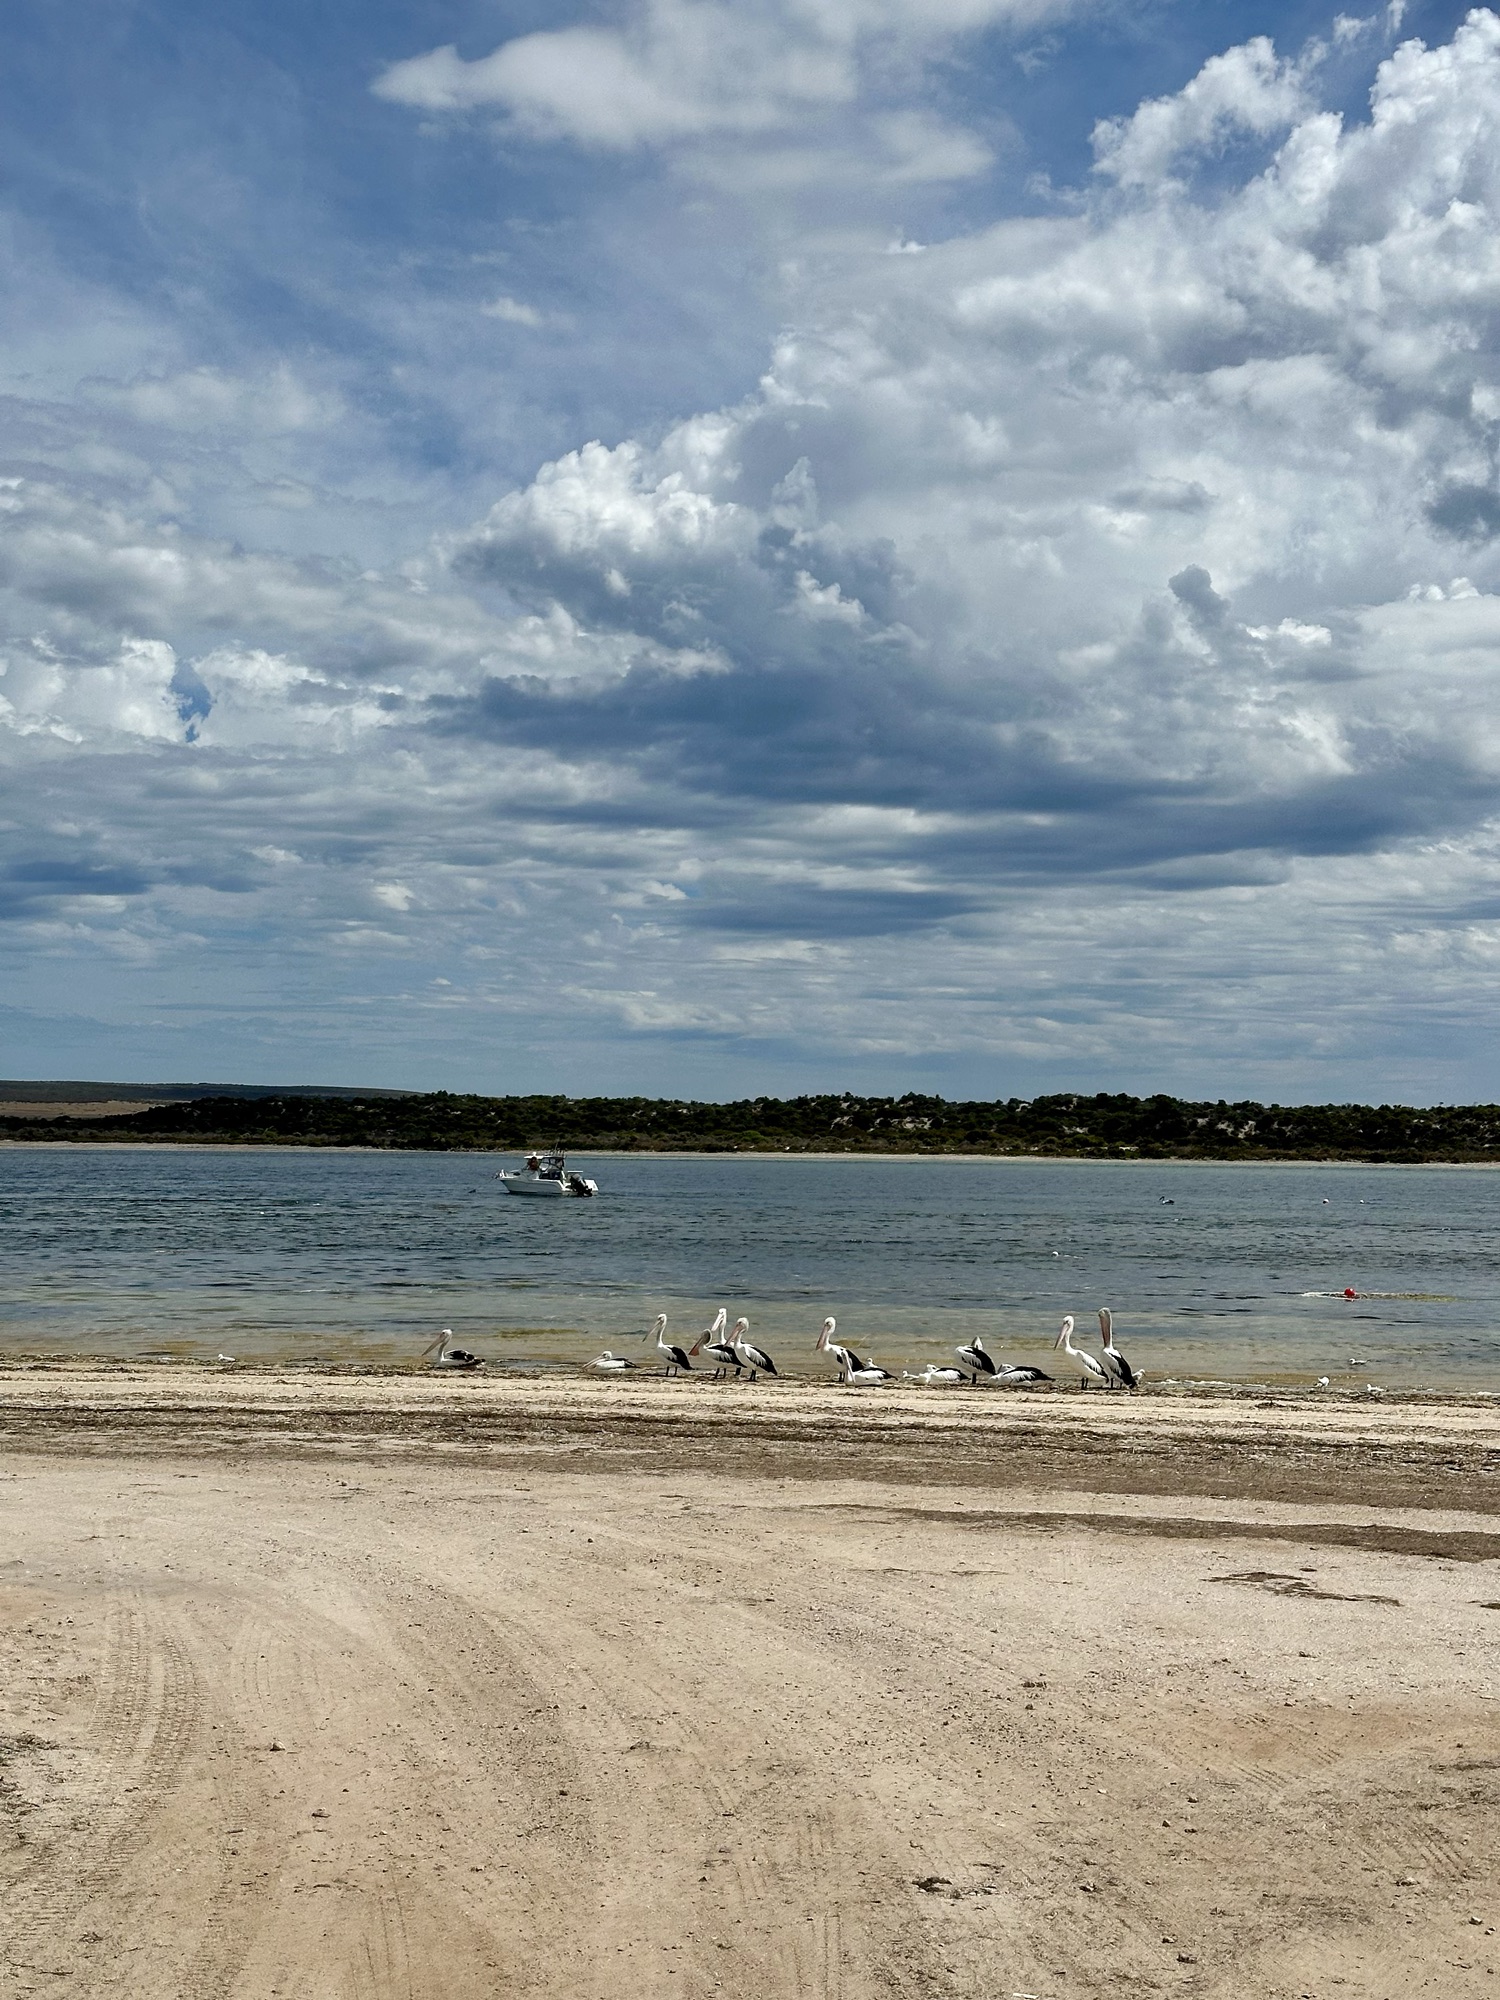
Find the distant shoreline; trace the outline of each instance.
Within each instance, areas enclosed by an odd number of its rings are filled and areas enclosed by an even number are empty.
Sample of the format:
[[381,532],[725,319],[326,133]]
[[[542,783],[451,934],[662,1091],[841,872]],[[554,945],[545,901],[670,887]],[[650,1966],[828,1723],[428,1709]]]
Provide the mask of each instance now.
[[600,1159],[636,1154],[718,1157],[1036,1159],[1275,1164],[1500,1164],[1500,1105],[1414,1107],[1338,1104],[1287,1106],[1100,1093],[953,1102],[939,1097],[868,1098],[844,1094],[712,1104],[678,1099],[486,1096],[445,1092],[381,1099],[309,1095],[199,1096],[129,1112],[116,1098],[73,1103],[53,1118],[37,1119],[46,1091],[21,1099],[27,1117],[0,1115],[0,1142],[326,1148],[486,1154],[508,1158],[548,1144]]

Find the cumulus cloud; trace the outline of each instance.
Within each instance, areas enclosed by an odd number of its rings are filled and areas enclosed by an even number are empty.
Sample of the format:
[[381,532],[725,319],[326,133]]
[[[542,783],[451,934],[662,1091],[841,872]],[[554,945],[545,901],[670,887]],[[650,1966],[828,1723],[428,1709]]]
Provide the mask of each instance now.
[[1126,187],[1159,183],[1181,159],[1221,146],[1230,138],[1246,134],[1262,138],[1285,131],[1310,109],[1309,75],[1322,51],[1315,48],[1299,60],[1279,59],[1270,38],[1262,36],[1211,59],[1179,93],[1142,104],[1129,118],[1102,122],[1094,134],[1097,168]]

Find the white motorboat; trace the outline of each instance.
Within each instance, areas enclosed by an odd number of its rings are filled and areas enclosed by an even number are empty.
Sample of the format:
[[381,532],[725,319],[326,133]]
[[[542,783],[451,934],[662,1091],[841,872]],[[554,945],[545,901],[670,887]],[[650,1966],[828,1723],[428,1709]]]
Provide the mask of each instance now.
[[597,1182],[568,1169],[562,1149],[532,1152],[519,1172],[502,1172],[497,1176],[508,1194],[547,1198],[590,1197],[598,1195]]

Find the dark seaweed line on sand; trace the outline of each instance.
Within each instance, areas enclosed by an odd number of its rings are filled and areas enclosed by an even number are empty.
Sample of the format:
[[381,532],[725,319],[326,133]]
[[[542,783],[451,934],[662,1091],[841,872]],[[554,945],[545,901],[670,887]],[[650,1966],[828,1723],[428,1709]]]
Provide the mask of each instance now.
[[757,1412],[754,1421],[638,1411],[499,1413],[463,1409],[404,1411],[277,1406],[237,1409],[207,1403],[173,1407],[63,1406],[11,1402],[0,1409],[0,1447],[24,1451],[203,1456],[228,1449],[258,1455],[370,1452],[385,1456],[424,1451],[482,1461],[495,1452],[569,1467],[600,1461],[629,1469],[710,1464],[750,1475],[774,1474],[812,1483],[832,1478],[874,1478],[905,1485],[959,1486],[1004,1491],[1025,1488],[1383,1506],[1441,1507],[1500,1513],[1500,1456],[1482,1447],[1382,1445],[1366,1440],[1313,1441],[1296,1435],[1243,1438],[1132,1437],[1103,1441],[1097,1434],[1023,1425],[957,1437],[932,1429],[856,1429],[848,1420],[793,1422]]
[[[958,1510],[912,1507],[883,1507],[873,1511],[886,1520],[916,1520],[972,1529],[1070,1530],[1191,1541],[1243,1540],[1345,1548],[1471,1563],[1500,1560],[1500,1532],[1427,1530],[1380,1523],[1253,1522],[1064,1511]],[[871,1509],[836,1503],[821,1511],[856,1511],[871,1515]]]

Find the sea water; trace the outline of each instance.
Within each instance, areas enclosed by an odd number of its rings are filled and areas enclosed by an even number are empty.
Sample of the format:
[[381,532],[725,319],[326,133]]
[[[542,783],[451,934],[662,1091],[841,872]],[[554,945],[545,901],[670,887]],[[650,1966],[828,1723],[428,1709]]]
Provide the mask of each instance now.
[[1048,1358],[1063,1313],[1077,1315],[1080,1338],[1096,1339],[1095,1308],[1112,1307],[1120,1346],[1149,1377],[1444,1389],[1500,1389],[1500,1175],[1487,1169],[773,1156],[572,1156],[569,1164],[599,1180],[599,1198],[550,1202],[508,1198],[494,1174],[518,1162],[483,1154],[53,1145],[0,1147],[0,1356],[117,1356],[389,1364],[413,1359],[442,1325],[500,1367],[555,1368],[584,1363],[604,1346],[655,1362],[638,1337],[657,1311],[668,1312],[672,1338],[693,1337],[723,1304],[790,1373],[832,1373],[813,1347],[824,1314],[837,1315],[840,1338],[895,1371],[944,1360],[977,1332],[994,1351],[1072,1376],[1064,1357]]

